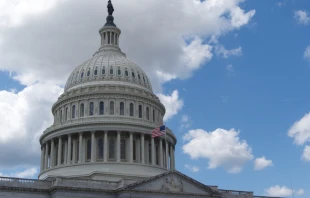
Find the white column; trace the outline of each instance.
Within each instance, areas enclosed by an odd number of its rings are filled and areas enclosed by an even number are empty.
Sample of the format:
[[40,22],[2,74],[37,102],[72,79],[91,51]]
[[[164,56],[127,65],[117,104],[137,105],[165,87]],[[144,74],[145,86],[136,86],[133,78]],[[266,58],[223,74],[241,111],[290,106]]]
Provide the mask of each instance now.
[[168,167],[169,157],[169,145],[166,139],[166,149],[165,147],[166,155],[166,167],[168,170],[169,165]]
[[64,157],[64,165],[67,164],[68,148],[68,143],[66,140],[65,144],[65,148]]
[[141,133],[141,145],[140,143],[141,147],[141,163],[144,164],[145,164],[145,150],[144,152],[145,144],[145,138],[143,133]]
[[129,162],[132,163],[133,163],[133,134],[134,133],[130,132],[130,141],[129,139],[130,143],[129,141],[129,148],[130,146],[129,151]]
[[91,162],[95,162],[96,160],[96,146],[95,135],[95,131],[92,131],[91,134]]
[[48,142],[46,142],[45,145],[45,160],[44,165],[45,163],[44,168],[44,169],[48,169]]
[[67,164],[71,164],[71,154],[72,150],[71,145],[72,140],[71,139],[71,134],[69,134],[68,137],[68,147],[67,160]]
[[72,157],[72,164],[75,164],[76,162],[76,157],[77,145],[77,141],[75,140],[73,140],[73,146],[72,150],[73,148]]
[[152,165],[155,165],[156,164],[155,159],[156,159],[155,156],[155,148],[154,139],[155,138],[151,137],[151,148],[152,146],[151,150],[152,156],[151,155],[152,159],[151,157],[152,163]]
[[159,152],[159,163],[162,168],[163,166],[163,149],[162,138],[160,138],[159,143],[160,148],[158,149],[160,149]]
[[108,149],[108,131],[104,131],[104,162],[107,162],[108,158],[108,151],[107,153]]
[[112,44],[112,33],[111,31],[109,35],[110,39],[110,43],[108,44]]
[[82,163],[83,162],[82,159],[82,154],[83,148],[82,147],[83,143],[82,145],[83,137],[83,133],[79,133],[79,162],[77,163]]
[[41,157],[40,168],[40,172],[43,172],[44,170],[44,157],[45,149],[44,151],[45,147],[43,146],[41,146]]
[[117,151],[116,155],[117,159],[117,162],[120,162],[120,131],[117,131],[117,142],[116,143],[117,147],[116,151]]
[[62,149],[62,137],[59,137],[58,148],[58,160],[57,161],[59,167],[61,165],[61,161]]
[[51,168],[55,166],[55,155],[54,151],[55,153],[54,143],[54,139],[52,139],[51,142],[51,147],[50,162],[50,166]]
[[170,146],[170,170],[173,170],[173,148],[171,143]]

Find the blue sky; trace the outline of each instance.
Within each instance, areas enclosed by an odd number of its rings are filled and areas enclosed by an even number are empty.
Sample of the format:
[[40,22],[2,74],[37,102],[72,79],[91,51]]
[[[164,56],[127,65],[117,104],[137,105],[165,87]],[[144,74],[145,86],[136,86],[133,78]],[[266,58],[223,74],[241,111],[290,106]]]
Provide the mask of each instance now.
[[[298,125],[291,131],[303,131],[305,141],[299,145],[294,143],[294,137],[289,137],[288,133],[294,123],[299,121],[310,112],[310,53],[306,56],[306,50],[310,43],[310,2],[306,0],[249,0],[242,2],[231,0],[247,12],[255,9],[255,14],[238,27],[222,27],[216,37],[215,41],[211,41],[211,37],[215,35],[214,27],[206,22],[207,29],[200,28],[197,32],[185,30],[176,35],[192,36],[187,45],[198,36],[202,41],[200,46],[207,45],[212,47],[212,58],[206,55],[199,65],[194,65],[195,69],[186,69],[182,70],[185,74],[176,73],[177,67],[166,68],[146,66],[147,60],[156,59],[156,53],[149,59],[139,58],[140,49],[130,50],[133,45],[127,38],[136,33],[120,19],[125,13],[119,16],[119,26],[127,36],[122,41],[123,51],[146,71],[152,79],[156,92],[168,96],[177,90],[178,96],[177,100],[184,102],[165,123],[174,131],[178,139],[176,151],[176,166],[178,170],[208,185],[218,185],[220,188],[253,191],[258,195],[265,195],[270,188],[279,185],[283,191],[288,190],[293,186],[296,192],[300,189],[304,191],[295,197],[305,198],[310,196],[310,185],[308,179],[310,168],[310,159],[301,158],[310,140],[310,120],[306,119],[302,126]],[[27,65],[23,68],[23,60],[18,61],[11,65],[5,61],[0,64],[0,95],[16,100],[27,89],[40,90],[45,88],[34,87],[38,82],[48,86],[55,96],[40,103],[45,108],[51,108],[51,104],[57,99],[57,93],[61,93],[64,80],[76,65],[87,59],[96,48],[87,45],[83,42],[75,43],[70,41],[74,46],[69,49],[63,50],[60,56],[69,57],[67,61],[54,60],[54,53],[43,60],[51,60],[51,64],[62,63],[55,71],[66,71],[60,75],[56,75],[45,81],[45,72],[52,66],[48,63],[33,68]],[[191,130],[203,129],[205,135],[216,134],[217,129],[222,129],[226,131],[233,129],[239,133],[236,137],[238,143],[247,142],[245,152],[250,156],[240,164],[241,170],[234,173],[229,172],[225,161],[210,169],[210,159],[215,156],[207,154],[197,154],[197,159],[193,159],[184,151],[184,147],[195,139],[184,140],[184,136]],[[5,175],[11,175],[39,165],[25,160],[18,167],[14,161],[11,165],[15,168],[8,168],[8,163],[0,167],[0,174]],[[11,27],[7,26],[7,31],[14,31],[19,28],[36,27],[39,23],[34,18],[43,13],[44,17],[48,18],[49,12],[45,10],[32,16],[27,16],[23,25]],[[91,39],[85,40],[96,43],[98,39],[97,30],[100,26],[94,24],[88,31],[71,37],[72,41],[94,35]],[[267,166],[260,170],[254,170],[254,160],[264,156],[268,160],[272,160],[272,166]],[[144,53],[152,53],[157,52],[155,47],[163,47],[154,43],[154,46],[143,46]],[[161,71],[174,77],[164,80],[160,76],[156,76],[152,71]],[[136,26],[142,29],[150,28],[144,20],[140,19],[141,23]],[[171,63],[169,57],[157,57],[160,63]],[[33,159],[38,159],[39,153],[30,151],[26,153]],[[66,30],[59,30],[59,34],[65,38],[73,34],[66,34]],[[302,11],[307,14],[305,18],[297,17],[297,11]],[[4,137],[0,140],[0,144],[6,145],[10,140]],[[222,45],[227,52],[232,53],[225,56],[223,51],[217,50]],[[71,55],[74,49],[80,53],[81,57]],[[175,32],[179,31],[178,27],[172,25],[170,31]],[[194,166],[200,169],[197,173],[188,168]],[[31,135],[37,135],[41,129],[41,125]],[[52,120],[48,113],[45,117],[47,123]],[[41,49],[42,45],[35,43],[33,48]],[[34,52],[32,57],[41,56],[40,52]],[[17,51],[18,57],[23,58],[23,52]],[[34,77],[28,74],[41,75],[44,77]],[[118,6],[122,9],[120,1],[115,1]],[[15,57],[12,49],[8,55]],[[0,42],[0,51],[4,50]],[[239,160],[241,156],[237,156],[234,160]],[[2,150],[2,156],[7,152]],[[64,67],[69,63],[71,67]],[[241,151],[235,155],[242,155]],[[30,176],[36,177],[35,173]]]

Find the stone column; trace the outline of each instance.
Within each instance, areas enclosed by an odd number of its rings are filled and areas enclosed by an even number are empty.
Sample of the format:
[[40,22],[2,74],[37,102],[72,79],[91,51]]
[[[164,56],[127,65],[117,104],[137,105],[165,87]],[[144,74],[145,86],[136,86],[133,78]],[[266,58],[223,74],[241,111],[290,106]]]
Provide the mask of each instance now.
[[73,148],[72,155],[72,164],[75,164],[76,162],[76,157],[77,145],[77,141],[75,140],[73,140],[73,146],[72,150]]
[[78,163],[82,163],[83,162],[82,159],[82,152],[83,150],[82,145],[83,137],[83,133],[79,133],[79,159]]
[[71,164],[71,154],[72,150],[71,145],[72,140],[71,139],[71,134],[69,134],[68,137],[68,148],[67,159],[67,163],[68,165]]
[[129,139],[130,143],[129,141],[129,148],[130,146],[129,151],[129,162],[132,163],[133,163],[133,134],[134,133],[130,132],[130,139],[129,137],[130,141]]
[[96,160],[96,146],[95,135],[95,131],[92,131],[91,134],[91,162],[95,162]]
[[155,165],[156,164],[155,159],[156,159],[155,154],[155,148],[154,139],[155,138],[151,137],[151,145],[152,149],[151,147],[152,156],[151,161],[152,159],[152,165]]
[[168,167],[169,157],[169,145],[167,139],[166,142],[166,149],[165,147],[166,155],[166,162],[165,166],[167,167],[164,167],[168,169],[169,165]]
[[54,140],[53,138],[51,141],[51,147],[50,162],[50,166],[51,168],[55,166],[55,154],[54,151],[55,153],[54,143],[55,145]]
[[110,43],[108,44],[112,44],[112,33],[111,31],[109,35],[110,39]]
[[172,148],[172,157],[173,155],[172,159],[173,165],[172,167],[174,171],[175,169],[175,150],[173,146]]
[[40,172],[43,172],[44,170],[44,152],[45,154],[44,146],[41,146],[41,155],[40,168]]
[[48,142],[46,142],[45,145],[45,160],[44,165],[45,163],[44,168],[44,169],[48,169]]
[[116,152],[117,162],[120,162],[120,131],[117,131],[117,140],[116,144],[117,146],[116,150],[117,154]]
[[64,164],[63,162],[64,165],[67,164],[67,160],[68,150],[68,143],[66,140],[65,144],[65,148],[64,157],[63,156],[64,160]]
[[145,138],[143,133],[141,133],[141,163],[144,164],[145,164],[145,150],[144,152],[145,144]]
[[170,170],[173,170],[173,147],[171,143],[170,146]]
[[62,150],[62,137],[59,137],[58,148],[58,160],[57,161],[59,167],[61,164]]
[[104,131],[104,162],[107,162],[108,158],[108,131]]
[[163,149],[162,138],[160,138],[159,143],[159,164],[162,168],[163,166]]

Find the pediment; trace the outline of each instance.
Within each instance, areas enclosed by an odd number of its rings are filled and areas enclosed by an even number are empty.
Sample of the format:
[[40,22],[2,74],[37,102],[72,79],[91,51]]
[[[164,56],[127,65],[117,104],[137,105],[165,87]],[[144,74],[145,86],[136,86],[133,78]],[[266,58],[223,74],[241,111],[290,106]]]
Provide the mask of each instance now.
[[218,191],[195,180],[177,171],[170,171],[163,174],[135,183],[125,187],[124,190],[138,191],[145,192],[156,192],[167,193],[182,194],[186,194],[212,196],[219,196],[220,194]]

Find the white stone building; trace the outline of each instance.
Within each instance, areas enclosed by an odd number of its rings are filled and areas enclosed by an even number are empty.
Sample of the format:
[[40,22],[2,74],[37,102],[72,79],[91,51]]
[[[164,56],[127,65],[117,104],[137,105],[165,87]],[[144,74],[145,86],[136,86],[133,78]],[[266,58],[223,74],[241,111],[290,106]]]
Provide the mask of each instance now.
[[163,117],[165,113],[165,107],[154,93],[149,79],[142,69],[126,57],[119,47],[119,39],[121,31],[114,23],[112,4],[109,0],[107,22],[104,27],[100,29],[101,46],[94,56],[76,68],[68,78],[64,92],[53,106],[54,123],[51,127],[45,130],[40,139],[41,147],[41,169],[38,180],[33,180],[13,178],[0,178],[0,197],[62,198],[85,197],[89,198],[106,197],[206,197],[227,197],[262,198],[255,196],[250,192],[223,190],[219,189],[215,186],[209,186],[202,184],[175,170],[175,147],[177,140],[172,131],[167,128],[166,136],[151,138],[151,130],[163,124]]

